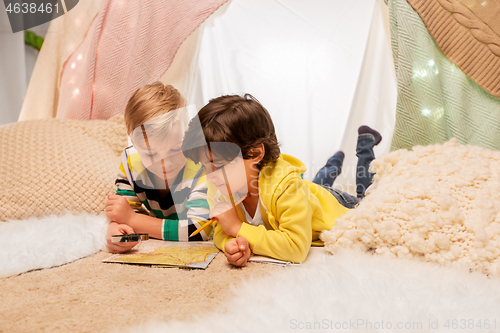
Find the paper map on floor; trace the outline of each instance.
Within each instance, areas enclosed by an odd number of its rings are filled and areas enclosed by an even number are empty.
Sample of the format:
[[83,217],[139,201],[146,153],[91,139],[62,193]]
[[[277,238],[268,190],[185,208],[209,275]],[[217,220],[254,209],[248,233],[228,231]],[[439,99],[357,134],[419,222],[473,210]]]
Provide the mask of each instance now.
[[211,242],[171,242],[149,239],[151,240],[140,242],[142,243],[128,252],[123,254],[115,254],[108,258],[103,260],[103,262],[150,265],[165,267],[177,267],[198,268],[205,269],[219,251]]

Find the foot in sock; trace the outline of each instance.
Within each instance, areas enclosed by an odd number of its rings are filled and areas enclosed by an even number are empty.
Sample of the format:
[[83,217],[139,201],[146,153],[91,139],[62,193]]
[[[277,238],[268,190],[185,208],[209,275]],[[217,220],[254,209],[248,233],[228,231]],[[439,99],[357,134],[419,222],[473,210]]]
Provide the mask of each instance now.
[[339,169],[339,175],[341,172],[341,170],[344,158],[345,158],[345,154],[341,151],[337,151],[333,156],[329,158],[326,164],[328,166],[337,166]]
[[362,134],[367,133],[372,134],[374,138],[374,144],[375,146],[379,144],[381,142],[382,138],[381,134],[377,131],[369,127],[370,126],[363,125],[358,128],[358,134]]
[[313,182],[320,185],[332,186],[337,176],[341,174],[344,157],[344,153],[341,151],[339,151],[329,158],[325,166],[319,170],[314,179]]

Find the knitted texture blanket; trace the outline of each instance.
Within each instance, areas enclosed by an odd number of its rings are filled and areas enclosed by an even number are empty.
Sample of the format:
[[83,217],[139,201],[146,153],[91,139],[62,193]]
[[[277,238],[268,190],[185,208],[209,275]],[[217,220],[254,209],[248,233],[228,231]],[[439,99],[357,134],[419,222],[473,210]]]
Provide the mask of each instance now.
[[[387,0],[389,8],[393,56],[398,85],[396,121],[390,150],[410,149],[414,146],[443,143],[454,137],[462,144],[470,144],[490,149],[500,149],[500,99],[489,93],[461,70],[444,53],[444,49],[440,47],[436,37],[430,34],[431,30],[407,0]],[[462,45],[461,39],[449,37],[442,42]],[[490,63],[471,58],[472,63],[482,66]],[[447,32],[452,33],[465,30],[449,26]],[[435,23],[440,23],[438,12],[430,12],[437,15]],[[426,0],[422,3],[438,2]]]
[[492,95],[500,98],[500,2],[495,0],[407,0],[419,14],[442,52],[466,74]]
[[460,145],[453,139],[443,145],[417,146],[412,151],[400,150],[392,152],[373,161],[371,167],[376,174],[367,195],[358,206],[336,221],[336,225],[330,231],[326,231],[321,235],[327,249],[332,253],[341,248],[375,249],[376,253],[392,257],[415,258],[450,266],[467,267],[500,278],[500,198],[497,193],[500,186],[500,152],[469,145]]
[[98,214],[104,211],[107,195],[115,192],[116,188],[114,184],[120,163],[120,156],[127,144],[127,135],[123,117],[118,115],[108,120],[79,121],[67,119],[51,119],[17,122],[0,128],[0,160],[2,164],[0,171],[0,222],[12,219],[25,219],[50,215],[59,215],[69,212],[76,213],[85,212]]

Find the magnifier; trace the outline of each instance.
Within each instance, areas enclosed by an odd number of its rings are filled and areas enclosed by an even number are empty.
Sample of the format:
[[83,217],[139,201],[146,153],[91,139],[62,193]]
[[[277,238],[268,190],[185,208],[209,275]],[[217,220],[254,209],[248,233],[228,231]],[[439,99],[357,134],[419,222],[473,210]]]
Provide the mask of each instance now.
[[144,234],[134,233],[135,234],[131,234],[115,235],[111,236],[111,242],[114,243],[122,243],[133,242],[137,242],[150,239],[148,234]]

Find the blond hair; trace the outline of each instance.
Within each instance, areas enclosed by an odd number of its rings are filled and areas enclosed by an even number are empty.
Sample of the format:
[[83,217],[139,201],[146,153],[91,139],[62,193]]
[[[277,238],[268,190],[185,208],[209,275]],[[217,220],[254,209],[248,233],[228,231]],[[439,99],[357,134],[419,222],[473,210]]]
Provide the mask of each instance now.
[[136,90],[135,92],[129,100],[125,109],[124,117],[128,134],[131,134],[134,129],[152,119],[164,114],[187,106],[187,103],[184,97],[171,85],[164,85],[162,82],[158,81],[151,84],[146,85]]

